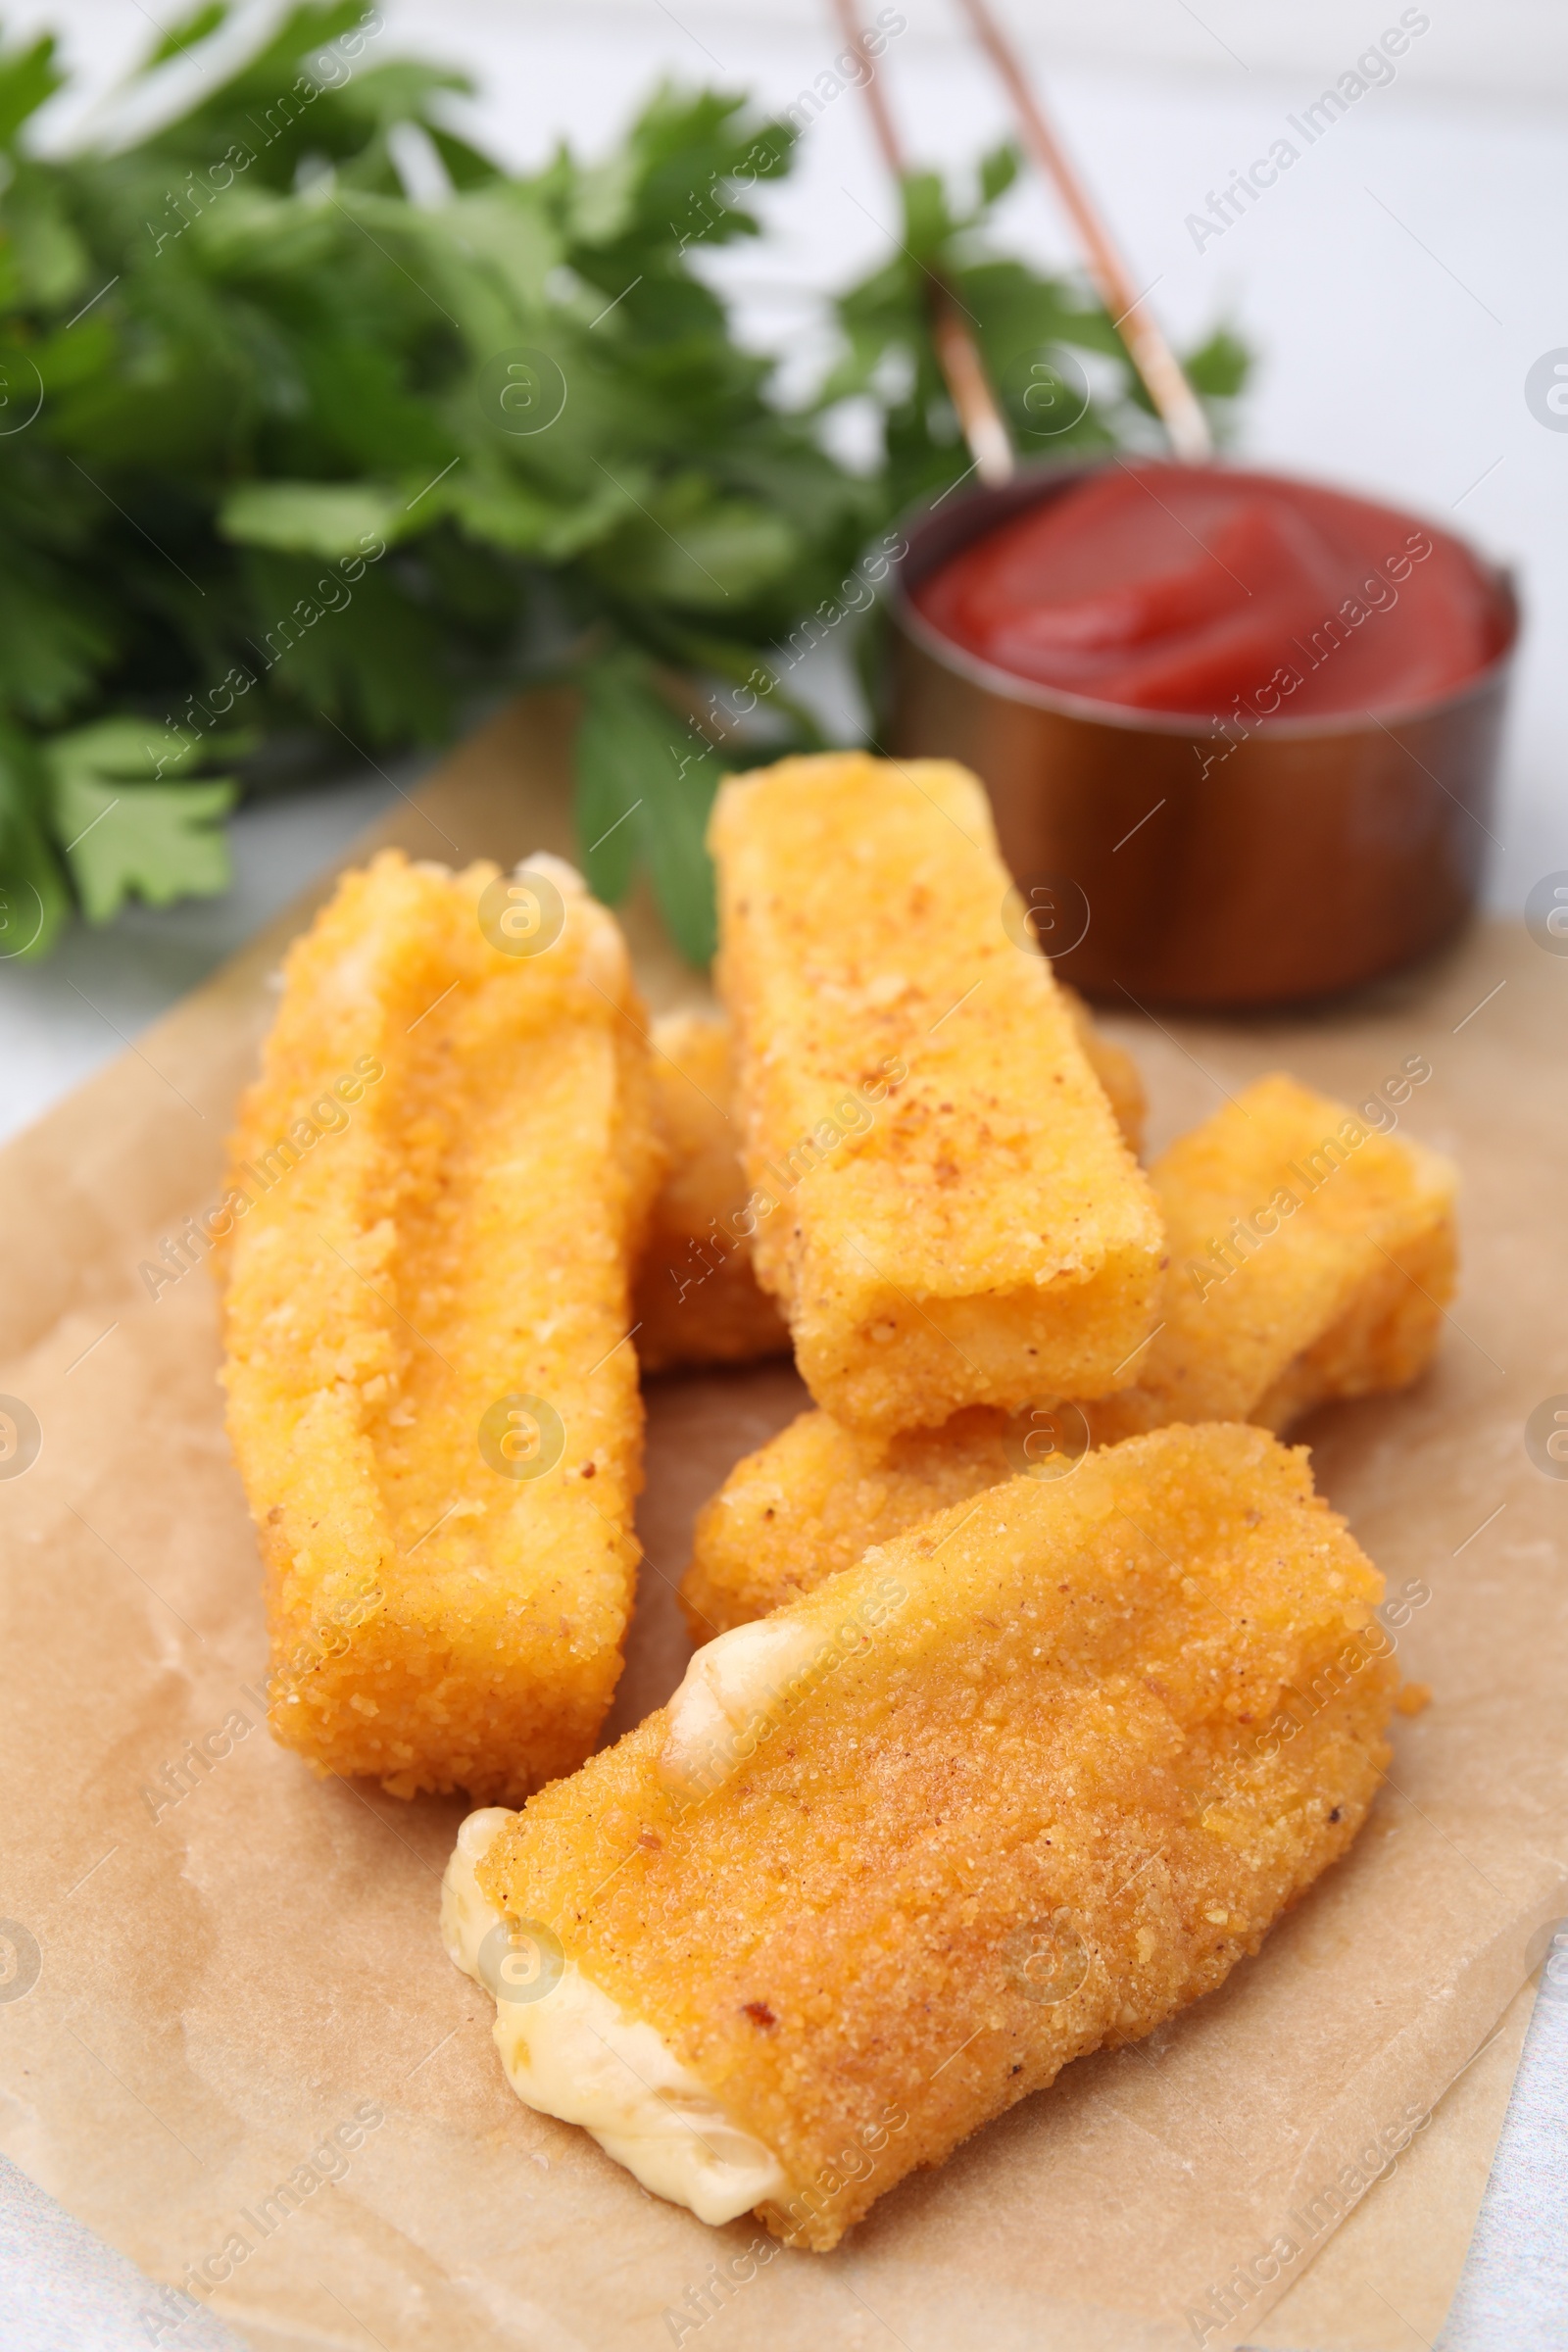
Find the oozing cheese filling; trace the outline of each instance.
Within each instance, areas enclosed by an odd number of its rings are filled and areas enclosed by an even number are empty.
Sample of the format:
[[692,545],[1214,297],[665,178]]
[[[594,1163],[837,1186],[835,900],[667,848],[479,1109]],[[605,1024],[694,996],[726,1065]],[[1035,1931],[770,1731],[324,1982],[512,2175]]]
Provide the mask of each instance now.
[[585,2129],[651,2192],[687,2207],[706,2223],[720,2225],[786,2191],[786,2177],[770,2150],[735,2121],[649,2024],[626,2017],[548,1937],[520,1934],[509,1944],[505,1915],[479,1887],[475,1872],[496,1834],[512,1817],[504,1808],[485,1808],[466,1819],[444,1877],[441,1912],[442,1939],[452,1960],[498,1997],[495,2038],[509,2082],[526,2105]]
[[667,1729],[657,1768],[661,1781],[673,1793],[696,1800],[711,1792],[741,1767],[788,1704],[793,1689],[831,1648],[830,1640],[814,1625],[761,1619],[733,1629],[708,1643],[695,1656],[669,1704]]

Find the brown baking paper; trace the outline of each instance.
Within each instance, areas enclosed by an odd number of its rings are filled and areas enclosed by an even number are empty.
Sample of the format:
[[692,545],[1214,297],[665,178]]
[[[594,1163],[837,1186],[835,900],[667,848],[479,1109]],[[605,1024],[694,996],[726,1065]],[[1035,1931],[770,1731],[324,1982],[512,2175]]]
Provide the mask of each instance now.
[[[3,2146],[28,2174],[162,2281],[179,2282],[262,2346],[499,2347],[816,2352],[822,2346],[1137,2348],[1283,2340],[1264,2317],[1495,2029],[1533,1965],[1532,1934],[1567,1907],[1568,1631],[1558,1549],[1568,1490],[1526,1452],[1526,1417],[1568,1383],[1561,1304],[1568,1252],[1556,1181],[1568,1145],[1560,1067],[1568,964],[1515,928],[1487,924],[1441,963],[1319,1018],[1117,1023],[1146,1067],[1159,1144],[1271,1066],[1354,1102],[1417,1055],[1432,1067],[1400,1118],[1463,1163],[1464,1276],[1435,1370],[1408,1396],[1325,1411],[1309,1429],[1319,1480],[1391,1582],[1428,1592],[1397,1633],[1404,1672],[1434,1686],[1431,1710],[1396,1727],[1395,1766],[1359,1843],[1219,1992],[1141,2045],[1082,2061],[934,2171],[893,2190],[834,2255],[771,2251],[747,2221],[715,2232],[645,2192],[583,2133],[524,2110],[505,2084],[489,2034],[493,2004],[444,1958],[435,1928],[440,1874],[464,1806],[316,1779],[262,1727],[265,1639],[255,1544],[220,1422],[214,1293],[200,1265],[150,1298],[137,1265],[218,1192],[223,1132],[270,1009],[268,977],[303,905],[0,1157],[5,1265],[0,1390],[37,1459],[0,1482],[6,1661]],[[667,1695],[688,1654],[671,1600],[695,1506],[802,1398],[791,1370],[653,1384],[640,1605],[613,1732]],[[445,859],[568,850],[564,705],[547,699],[508,713],[452,760],[379,835]],[[1468,2187],[1398,2205],[1448,2124],[1441,2114],[1345,2233],[1375,2278],[1379,2211],[1397,2217],[1411,2277],[1453,2276],[1503,2073],[1488,2052],[1494,2096],[1470,2101]],[[1398,2352],[1413,2336],[1343,2269],[1342,2340]],[[698,993],[642,907],[628,923],[651,1000]],[[149,2290],[148,2339],[177,2345],[183,2303]]]

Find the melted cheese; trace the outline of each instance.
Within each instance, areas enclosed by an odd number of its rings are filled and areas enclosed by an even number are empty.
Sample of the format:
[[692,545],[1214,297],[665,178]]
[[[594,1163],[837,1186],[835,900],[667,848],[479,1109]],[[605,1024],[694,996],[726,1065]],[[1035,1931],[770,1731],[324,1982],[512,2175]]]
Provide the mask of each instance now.
[[[585,2129],[647,2188],[713,2226],[727,2222],[787,2189],[786,2175],[769,2149],[735,2121],[648,2023],[629,2018],[566,1957],[558,1978],[535,1997],[499,2001],[494,2034],[509,2081],[526,2105]],[[506,1916],[477,1886],[476,1870],[498,1830],[513,1817],[502,1807],[471,1813],[463,1826],[443,1883],[441,1924],[444,1945],[455,1963],[481,1984],[480,1948]]]
[[783,1715],[794,1685],[823,1657],[832,1644],[814,1625],[767,1619],[737,1626],[698,1651],[668,1705],[666,1734],[657,1766],[661,1782],[674,1793],[700,1801],[734,1773]]

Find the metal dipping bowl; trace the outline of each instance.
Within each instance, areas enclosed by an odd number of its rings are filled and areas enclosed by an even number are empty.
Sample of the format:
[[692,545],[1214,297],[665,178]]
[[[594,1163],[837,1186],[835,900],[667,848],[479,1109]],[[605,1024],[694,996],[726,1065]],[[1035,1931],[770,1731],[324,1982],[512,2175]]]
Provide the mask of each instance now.
[[1408,963],[1447,939],[1472,909],[1484,860],[1518,612],[1509,576],[1481,563],[1493,595],[1494,659],[1458,689],[1425,706],[1358,715],[1264,719],[1248,728],[1099,703],[999,670],[939,634],[910,604],[911,589],[974,539],[1084,479],[1097,466],[1054,464],[1023,470],[1007,484],[952,494],[906,520],[890,607],[887,748],[895,757],[950,757],[971,767],[989,788],[1003,852],[1037,938],[1065,980],[1103,1000],[1230,1009],[1284,1004],[1339,992]]

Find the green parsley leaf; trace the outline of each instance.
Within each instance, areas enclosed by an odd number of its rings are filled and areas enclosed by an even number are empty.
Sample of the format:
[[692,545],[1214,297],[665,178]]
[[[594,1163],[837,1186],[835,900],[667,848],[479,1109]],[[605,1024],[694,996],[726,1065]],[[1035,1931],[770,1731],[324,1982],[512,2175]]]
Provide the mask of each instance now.
[[[244,752],[221,734],[243,716],[252,739],[302,726],[374,749],[441,738],[468,700],[569,674],[583,683],[578,802],[584,858],[597,889],[617,898],[645,871],[685,953],[703,961],[714,937],[704,825],[723,760],[682,714],[727,683],[754,711],[741,760],[811,743],[812,723],[788,691],[802,649],[844,615],[861,560],[907,503],[957,481],[969,463],[929,341],[927,273],[940,269],[972,316],[994,380],[1022,426],[1015,374],[1074,351],[1098,356],[1095,399],[1054,446],[1091,451],[1149,438],[1148,409],[1111,322],[1076,284],[992,250],[988,217],[1017,169],[1010,149],[988,155],[961,195],[930,172],[906,182],[904,235],[835,309],[840,353],[815,398],[785,400],[774,362],[739,344],[702,251],[764,233],[752,195],[792,169],[795,134],[731,93],[659,88],[611,153],[584,162],[563,147],[540,171],[516,174],[452,129],[446,111],[466,75],[389,52],[382,18],[363,0],[294,0],[236,57],[222,31],[243,18],[222,0],[185,1],[121,97],[127,112],[72,154],[35,153],[24,126],[62,80],[48,37],[0,54],[0,956],[44,950],[72,904],[101,921],[131,893],[156,904],[227,884],[219,821],[236,787],[204,771]],[[1196,356],[1195,381],[1215,402],[1239,390],[1247,356],[1227,329]],[[865,470],[833,457],[839,403],[870,415],[879,446]],[[400,168],[411,125],[451,185],[410,201]],[[209,42],[184,113],[168,114],[173,60]],[[876,616],[841,640],[868,672]]]
[[[131,894],[159,906],[184,895],[216,895],[230,887],[231,869],[227,845],[217,821],[231,808],[237,788],[231,777],[179,786],[144,781],[158,770],[161,756],[140,721],[112,718],[55,737],[45,752],[56,830],[66,838],[65,853],[88,921],[106,923]],[[191,756],[185,751],[173,764],[183,763]]]
[[362,554],[368,542],[392,538],[404,518],[407,504],[395,490],[372,482],[254,481],[237,486],[220,504],[217,525],[224,537],[254,546],[334,560]]
[[37,746],[21,730],[0,724],[0,962],[46,955],[71,906],[70,895],[52,840],[48,818],[48,778]]

